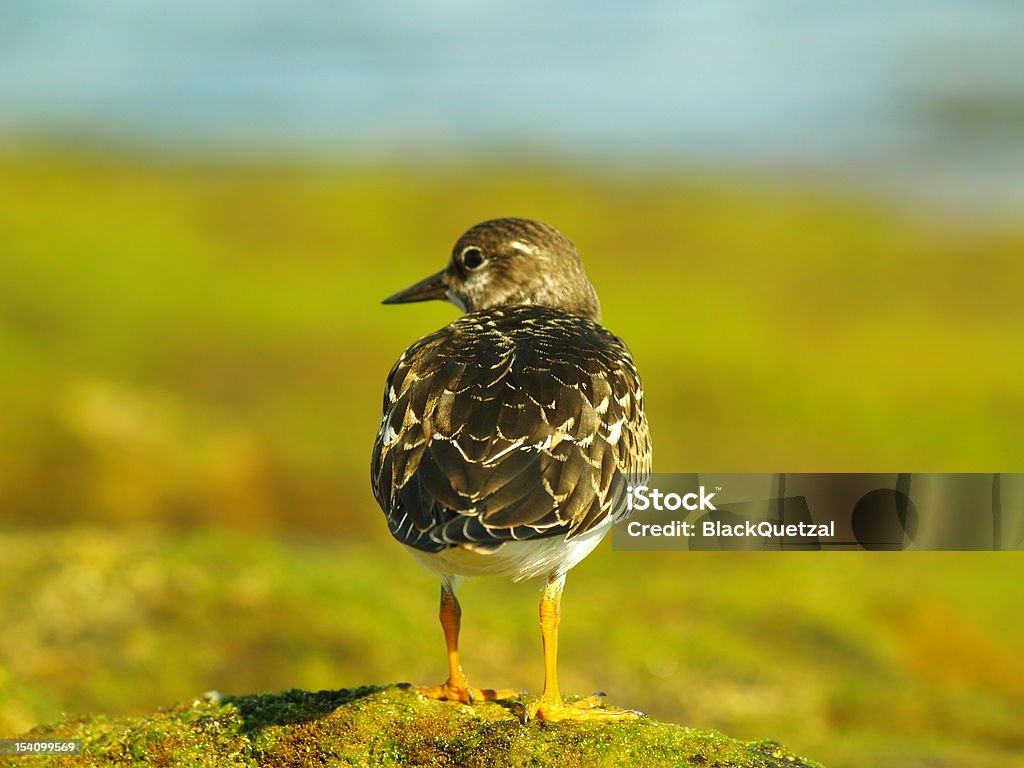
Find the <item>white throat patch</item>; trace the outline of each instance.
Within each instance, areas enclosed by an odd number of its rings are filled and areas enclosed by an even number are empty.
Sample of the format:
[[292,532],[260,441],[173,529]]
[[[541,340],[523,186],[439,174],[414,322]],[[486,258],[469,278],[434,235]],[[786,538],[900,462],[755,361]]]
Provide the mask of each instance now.
[[466,305],[459,296],[450,289],[448,289],[446,293],[446,299],[451,303],[457,307],[463,312],[467,312],[468,310]]

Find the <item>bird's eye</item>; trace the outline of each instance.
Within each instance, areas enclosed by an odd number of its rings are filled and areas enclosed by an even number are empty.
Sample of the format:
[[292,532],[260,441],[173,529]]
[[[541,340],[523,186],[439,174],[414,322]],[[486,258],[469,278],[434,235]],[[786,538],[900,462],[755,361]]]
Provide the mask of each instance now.
[[464,250],[462,254],[462,260],[465,267],[470,270],[476,269],[482,265],[485,259],[482,252],[479,248],[471,247]]

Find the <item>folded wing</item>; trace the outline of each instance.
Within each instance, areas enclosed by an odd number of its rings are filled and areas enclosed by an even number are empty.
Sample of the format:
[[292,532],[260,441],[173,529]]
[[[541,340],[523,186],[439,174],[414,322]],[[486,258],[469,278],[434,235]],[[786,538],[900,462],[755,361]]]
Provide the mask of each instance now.
[[650,469],[650,444],[640,383],[628,349],[620,340],[593,322],[536,306],[468,315],[415,344],[398,360],[389,377],[371,468],[374,491],[396,539],[429,552],[459,544],[484,549],[517,539],[579,535],[621,509],[620,473],[647,473]]

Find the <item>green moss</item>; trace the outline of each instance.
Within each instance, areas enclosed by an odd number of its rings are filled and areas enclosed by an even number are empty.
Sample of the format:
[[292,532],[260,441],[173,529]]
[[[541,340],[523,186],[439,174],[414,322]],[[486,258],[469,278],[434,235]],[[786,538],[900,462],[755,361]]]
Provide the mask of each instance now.
[[32,731],[30,737],[81,738],[84,743],[84,756],[53,758],[53,766],[321,766],[325,765],[440,766],[617,766],[691,766],[697,768],[813,768],[819,765],[797,757],[772,741],[739,742],[714,731],[703,731],[646,719],[620,724],[555,724],[536,722],[522,725],[514,704],[484,703],[471,706],[430,700],[395,687],[369,687],[313,693],[302,691],[223,698],[215,694],[141,718],[76,717]]

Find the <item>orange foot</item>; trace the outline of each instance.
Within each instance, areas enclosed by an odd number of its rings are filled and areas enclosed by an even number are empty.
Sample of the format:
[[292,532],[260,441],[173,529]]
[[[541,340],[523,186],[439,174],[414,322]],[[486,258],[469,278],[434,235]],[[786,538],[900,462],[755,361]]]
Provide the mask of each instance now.
[[596,693],[582,699],[571,702],[556,700],[545,701],[543,698],[529,705],[525,712],[525,720],[536,719],[550,722],[573,721],[623,721],[634,720],[645,715],[640,711],[624,709],[610,709],[603,706],[603,693]]
[[493,701],[517,699],[522,697],[525,692],[517,689],[483,689],[471,687],[467,684],[456,684],[449,680],[442,684],[434,686],[415,686],[405,683],[398,685],[404,690],[411,690],[432,699],[440,700],[457,701],[468,704],[480,701]]

